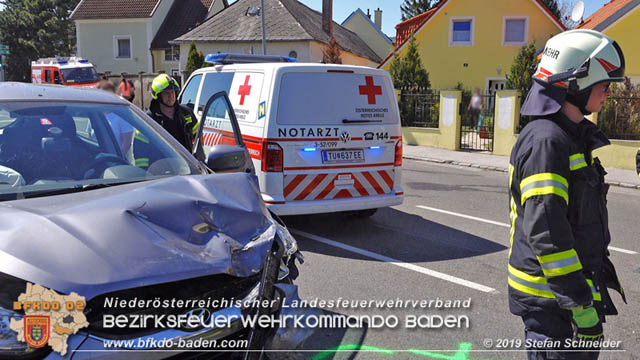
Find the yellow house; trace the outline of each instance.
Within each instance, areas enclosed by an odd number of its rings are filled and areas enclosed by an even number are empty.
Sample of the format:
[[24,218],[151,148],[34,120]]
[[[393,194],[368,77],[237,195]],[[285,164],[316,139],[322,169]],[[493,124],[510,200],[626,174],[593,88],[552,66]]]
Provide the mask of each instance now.
[[[432,89],[452,89],[459,81],[467,89],[476,88],[494,90],[504,89],[506,82],[505,74],[509,73],[513,61],[521,47],[533,41],[539,49],[552,36],[565,30],[564,26],[546,7],[540,0],[444,0],[436,8],[396,25],[396,53],[402,56],[406,54],[410,37],[415,35],[421,60],[429,75]],[[394,53],[392,53],[378,66],[388,70]]]
[[626,65],[625,71],[626,75],[630,77],[632,82],[636,83],[640,83],[640,42],[636,39],[638,28],[638,24],[640,24],[640,2],[635,0],[612,0],[585,20],[582,24],[576,27],[582,29],[591,29],[599,31],[609,36],[619,44],[624,53]]

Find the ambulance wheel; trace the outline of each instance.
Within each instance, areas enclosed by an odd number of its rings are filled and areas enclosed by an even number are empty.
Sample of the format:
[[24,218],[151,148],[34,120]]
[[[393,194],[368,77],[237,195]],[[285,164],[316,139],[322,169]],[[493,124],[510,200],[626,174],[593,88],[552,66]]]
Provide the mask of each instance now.
[[376,213],[378,209],[376,208],[372,209],[369,209],[357,211],[354,212],[354,216],[360,218],[367,218],[372,216]]

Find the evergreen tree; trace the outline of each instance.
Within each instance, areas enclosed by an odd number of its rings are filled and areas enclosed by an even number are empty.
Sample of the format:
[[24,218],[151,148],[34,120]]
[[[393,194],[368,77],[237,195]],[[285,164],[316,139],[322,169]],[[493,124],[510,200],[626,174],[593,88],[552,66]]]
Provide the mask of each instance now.
[[404,57],[396,55],[390,65],[390,73],[394,84],[394,88],[410,91],[414,91],[431,87],[430,86],[429,75],[427,71],[423,66],[418,50],[418,44],[415,37],[411,37],[408,46],[406,55]]
[[323,50],[323,62],[325,63],[342,64],[341,55],[341,50],[334,37],[332,37],[329,43],[325,45],[325,47]]
[[198,53],[196,46],[194,41],[192,41],[189,48],[187,60],[185,68],[185,71],[188,72],[187,77],[194,71],[202,67],[204,60],[204,55]]
[[437,6],[442,0],[404,0],[400,6],[401,14],[401,20],[403,21],[425,12]]
[[514,89],[519,90],[523,99],[527,94],[533,83],[532,76],[532,71],[538,62],[536,54],[537,50],[534,42],[522,47],[518,53],[511,66],[510,74],[506,74],[507,81],[506,86],[509,89]]
[[7,56],[7,68],[5,72],[7,80],[18,81],[30,81],[30,62],[42,57],[69,56],[75,52],[75,27],[69,17],[79,0],[5,0],[1,2],[5,7],[0,13],[0,42],[5,45],[9,45],[11,54]]

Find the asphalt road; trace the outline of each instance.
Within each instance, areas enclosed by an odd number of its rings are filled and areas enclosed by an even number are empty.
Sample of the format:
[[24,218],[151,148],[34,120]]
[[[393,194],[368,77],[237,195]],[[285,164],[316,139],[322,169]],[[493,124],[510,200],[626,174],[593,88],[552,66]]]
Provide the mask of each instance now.
[[[388,326],[320,330],[306,342],[305,348],[310,350],[341,349],[334,353],[304,353],[303,358],[328,359],[526,359],[522,344],[523,330],[521,320],[508,312],[506,275],[509,241],[507,179],[506,173],[405,160],[403,174],[405,201],[401,206],[382,209],[369,219],[347,218],[335,215],[302,216],[285,218],[288,226],[292,229],[306,258],[298,281],[300,296],[306,300],[433,300],[430,306],[375,307],[323,307],[327,312],[354,316],[379,315],[392,322],[394,317],[399,320],[395,329]],[[640,208],[640,191],[612,187],[609,197],[610,224],[613,250],[611,256],[627,296],[628,304],[623,304],[620,295],[612,294],[621,315],[609,318],[604,326],[606,338],[620,343],[616,350],[602,353],[599,359],[640,359],[640,252],[638,212]],[[445,308],[437,300],[470,300],[470,307]],[[455,319],[454,327],[437,326],[438,316]],[[422,317],[422,328],[409,328],[411,317]],[[359,346],[360,352],[349,351]]]

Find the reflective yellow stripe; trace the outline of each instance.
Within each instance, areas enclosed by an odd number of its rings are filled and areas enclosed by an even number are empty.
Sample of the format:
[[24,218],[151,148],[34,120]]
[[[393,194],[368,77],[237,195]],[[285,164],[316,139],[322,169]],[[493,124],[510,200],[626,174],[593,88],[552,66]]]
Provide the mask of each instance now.
[[529,197],[540,195],[555,194],[564,198],[568,205],[568,183],[566,179],[558,174],[550,173],[540,173],[538,174],[532,175],[522,180],[520,186],[522,194],[521,197],[521,204],[523,205]]
[[523,272],[515,268],[509,264],[508,263],[508,268],[510,273],[526,281],[538,284],[547,284],[547,280],[545,277],[530,275]]
[[594,301],[602,301],[601,294],[601,293],[597,291],[592,280],[588,279],[586,279],[586,281],[588,284],[591,290],[593,297]]
[[510,265],[508,265],[509,274],[508,281],[508,285],[519,291],[535,296],[547,298],[555,298],[547,282],[546,278],[542,277],[534,276],[527,274],[516,269]]
[[556,253],[540,256],[537,257],[540,263],[545,263],[552,262],[560,260],[569,259],[567,258],[577,257],[577,252],[573,249],[569,249],[571,250],[568,250]]
[[[551,291],[546,278],[527,274],[515,268],[509,264],[508,267],[509,275],[508,280],[508,284],[515,289],[528,294],[535,296],[547,298],[555,298],[555,295]],[[601,301],[601,294],[596,290],[592,280],[586,279],[587,283],[591,290],[594,301]]]
[[572,171],[574,171],[584,167],[588,167],[584,157],[584,154],[580,153],[576,153],[578,154],[574,154],[569,157],[570,169]]
[[148,167],[149,165],[149,158],[138,158],[134,160],[136,161],[135,162],[137,167]]
[[575,250],[573,249],[537,257],[544,273],[547,277],[565,275],[583,269]]
[[522,194],[521,204],[524,205],[527,199],[536,196],[552,194],[558,195],[564,199],[568,205],[568,196],[567,192],[559,188],[552,186],[547,186],[545,187],[537,188],[533,188],[529,190]]
[[508,284],[515,289],[528,294],[535,296],[547,298],[555,298],[555,297],[551,291],[541,290],[535,289],[518,283],[510,277],[509,279],[508,277]]
[[560,175],[552,173],[538,173],[540,174],[535,174],[528,177],[522,180],[520,184],[521,189],[533,182],[548,180],[556,181],[567,187],[569,186],[566,179]]
[[193,135],[196,135],[198,130],[199,121],[196,121],[193,127],[192,126],[192,131]]

